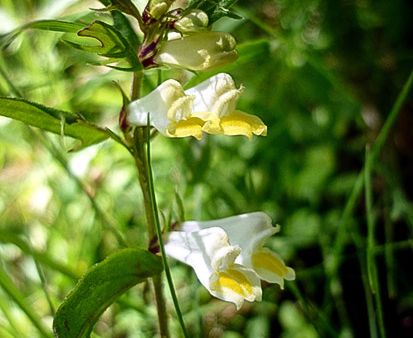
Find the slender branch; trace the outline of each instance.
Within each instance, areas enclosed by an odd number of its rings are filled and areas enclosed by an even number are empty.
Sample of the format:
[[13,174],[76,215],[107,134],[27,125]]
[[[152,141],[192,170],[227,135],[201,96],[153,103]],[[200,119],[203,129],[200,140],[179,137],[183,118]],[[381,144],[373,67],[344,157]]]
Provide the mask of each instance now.
[[[338,231],[333,248],[332,256],[334,259],[329,266],[330,271],[330,275],[334,275],[341,263],[341,255],[344,248],[346,235],[348,228],[348,223],[356,205],[358,199],[361,194],[364,183],[364,170],[361,170],[354,185],[346,204],[338,227]],[[413,70],[412,70],[389,114],[375,142],[372,147],[370,156],[371,160],[371,166],[373,167],[381,151],[383,146],[403,104],[407,97],[413,85]]]
[[[338,276],[338,270],[341,265],[343,257],[342,255],[346,242],[347,235],[350,233],[354,241],[355,234],[351,227],[351,218],[359,198],[362,192],[365,181],[364,178],[364,167],[359,173],[343,211],[341,219],[337,227],[338,231],[335,237],[335,241],[332,246],[332,249],[325,266],[328,277],[328,284],[334,298],[339,301],[342,299],[342,293]],[[412,70],[396,100],[377,138],[371,148],[369,165],[373,168],[393,126],[402,107],[413,85],[413,70]]]
[[174,286],[172,276],[170,271],[164,246],[161,228],[159,217],[159,213],[157,207],[156,198],[154,188],[153,178],[151,165],[150,146],[150,140],[149,127],[148,125],[146,138],[147,144],[147,159],[148,173],[150,193],[152,201],[153,213],[155,221],[156,229],[157,236],[161,253],[162,258],[166,276],[174,306],[177,313],[178,319],[185,338],[189,338],[185,325]]
[[[145,139],[144,128],[136,128],[134,132],[132,149],[135,161],[135,164],[138,170],[138,176],[143,196],[145,212],[147,223],[148,238],[149,242],[156,235],[156,225],[153,202],[151,195],[150,178],[148,170],[147,157],[145,146]],[[152,277],[152,279],[156,302],[160,334],[162,338],[168,338],[170,337],[169,333],[166,308],[166,304],[163,292],[161,275]],[[132,88],[131,99],[134,100],[138,98],[140,93],[140,87],[143,73],[139,72],[134,73]]]
[[[148,236],[149,241],[155,236],[156,232],[155,217],[153,213],[153,209],[151,194],[150,195],[149,176],[146,160],[146,152],[144,146],[144,141],[143,128],[136,128],[134,136],[135,141],[134,144],[134,153],[135,163],[138,170],[138,174],[140,185],[143,195],[144,205],[147,223]],[[165,301],[163,292],[161,276],[159,275],[152,278],[155,295],[158,317],[160,331],[161,337],[170,337],[168,327]]]

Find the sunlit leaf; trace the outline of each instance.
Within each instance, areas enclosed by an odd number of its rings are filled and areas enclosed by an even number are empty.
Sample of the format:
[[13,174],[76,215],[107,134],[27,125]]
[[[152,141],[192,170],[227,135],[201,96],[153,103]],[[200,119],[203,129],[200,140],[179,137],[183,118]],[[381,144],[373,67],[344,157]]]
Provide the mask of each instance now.
[[27,124],[56,134],[69,136],[81,141],[81,147],[85,147],[102,141],[109,137],[106,131],[84,120],[79,116],[69,112],[63,111],[48,107],[24,99],[5,97],[0,97],[0,115],[21,121]]
[[127,47],[124,38],[123,40],[113,27],[103,22],[99,21],[95,21],[88,26],[84,28],[77,33],[79,36],[93,38],[99,41],[100,46],[95,46],[79,45],[78,47],[86,51],[92,52],[96,52],[97,54],[109,57],[121,57],[125,56],[125,52]]
[[[84,51],[98,54],[98,55],[113,59],[111,62],[117,62],[121,59],[126,59],[130,65],[126,67],[116,66],[110,66],[118,70],[131,71],[142,68],[135,51],[137,46],[132,46],[129,42],[137,43],[137,38],[133,36],[132,28],[126,26],[125,21],[123,24],[123,30],[128,32],[128,40],[124,38],[120,32],[114,27],[102,21],[95,21],[86,26],[80,23],[55,20],[39,20],[24,25],[16,29],[9,33],[0,36],[0,49],[8,45],[23,31],[29,29],[35,29],[67,33],[64,37],[64,41],[73,47]],[[117,22],[120,20],[118,15]],[[101,63],[105,65],[106,61]]]
[[56,337],[61,338],[74,338],[89,337],[94,325],[106,308],[112,304],[119,296],[135,285],[143,281],[147,278],[160,273],[163,269],[160,257],[154,255],[142,249],[124,249],[110,256],[103,261],[97,264],[83,277],[61,305],[57,311],[53,325]]
[[0,47],[3,48],[11,43],[19,34],[28,29],[37,29],[41,30],[58,32],[71,33],[76,33],[80,30],[84,28],[85,25],[79,23],[71,22],[56,20],[37,20],[39,21],[34,21],[26,24],[6,34],[0,35]]

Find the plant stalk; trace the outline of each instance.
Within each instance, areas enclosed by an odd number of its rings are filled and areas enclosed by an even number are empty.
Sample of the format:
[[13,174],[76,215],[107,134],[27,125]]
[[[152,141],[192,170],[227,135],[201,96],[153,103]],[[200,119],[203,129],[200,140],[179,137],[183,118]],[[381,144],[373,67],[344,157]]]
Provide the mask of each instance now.
[[[145,145],[145,128],[136,128],[133,137],[133,154],[138,172],[138,176],[143,196],[144,206],[147,223],[148,239],[150,242],[156,235],[156,222],[153,210],[155,210],[151,196],[150,183],[150,174],[148,170],[148,166]],[[170,338],[168,326],[165,297],[163,293],[162,280],[161,275],[153,276],[152,278],[153,287],[155,296],[160,334],[161,338]],[[140,93],[140,86],[142,77],[142,73],[140,72],[134,74],[131,99],[134,100],[138,98]]]

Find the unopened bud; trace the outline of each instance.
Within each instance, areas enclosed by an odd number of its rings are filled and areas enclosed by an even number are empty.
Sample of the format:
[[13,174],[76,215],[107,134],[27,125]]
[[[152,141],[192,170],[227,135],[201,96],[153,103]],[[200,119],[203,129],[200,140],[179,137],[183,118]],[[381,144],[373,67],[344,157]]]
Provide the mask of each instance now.
[[150,16],[152,18],[158,20],[167,12],[174,1],[175,0],[150,0],[145,10]]
[[208,15],[204,12],[198,9],[192,10],[186,15],[178,20],[174,23],[174,28],[181,33],[185,33],[198,32],[206,29],[208,25],[209,20],[208,19]]
[[234,61],[237,57],[236,46],[236,42],[233,36],[228,33],[220,32],[214,32],[206,31],[167,41],[163,41],[158,52],[154,58],[154,62],[159,65],[168,65],[196,71],[209,69],[223,65]]

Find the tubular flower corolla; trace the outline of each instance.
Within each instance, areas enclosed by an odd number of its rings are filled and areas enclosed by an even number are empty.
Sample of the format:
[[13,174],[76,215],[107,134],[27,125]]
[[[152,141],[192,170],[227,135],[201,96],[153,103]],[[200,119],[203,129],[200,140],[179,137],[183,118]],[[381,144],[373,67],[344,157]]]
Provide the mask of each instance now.
[[180,83],[174,80],[167,80],[147,95],[130,103],[128,107],[127,120],[130,125],[146,126],[148,117],[150,125],[154,127],[165,136],[174,137],[180,137],[193,136],[199,140],[202,136],[202,132],[213,134],[236,135],[244,135],[251,139],[253,134],[266,136],[267,127],[258,117],[236,110],[236,104],[242,88],[237,89],[231,76],[221,72],[196,86],[184,91]]
[[275,233],[279,231],[279,227],[272,227],[270,217],[262,212],[255,212],[212,221],[201,222],[195,221],[189,221],[182,223],[179,231],[173,231],[169,233],[165,246],[166,254],[191,266],[194,270],[199,280],[208,290],[212,295],[223,300],[233,302],[239,310],[244,300],[251,301],[259,301],[261,297],[260,279],[273,283],[278,283],[282,289],[285,280],[295,280],[295,273],[293,269],[286,266],[282,259],[275,253],[268,249],[263,247],[265,240]]
[[147,95],[130,103],[128,109],[127,121],[132,125],[143,126],[147,126],[148,116],[150,125],[156,128],[161,134],[171,137],[180,137],[193,136],[199,140],[202,136],[202,126],[205,122],[197,117],[192,117],[192,102],[195,97],[185,94],[180,83],[171,79],[164,82]]
[[273,227],[270,217],[263,212],[254,212],[217,220],[201,222],[195,221],[184,222],[181,227],[181,231],[188,232],[198,231],[214,227],[218,227],[224,230],[227,234],[231,245],[239,246],[241,250],[241,254],[237,257],[236,262],[254,270],[261,279],[271,283],[278,283],[282,289],[284,285],[284,280],[295,280],[295,273],[293,269],[286,266],[284,262],[278,255],[267,248],[262,247],[265,241],[280,230],[280,226]]
[[240,254],[241,249],[237,246],[230,245],[227,234],[222,228],[216,227],[191,232],[179,231],[173,231],[169,233],[167,241],[165,245],[165,250],[168,255],[192,267],[202,285],[214,296],[220,299],[234,303],[239,310],[245,300],[252,302],[261,300],[262,292],[259,279],[254,271],[236,263],[236,259]]
[[186,95],[194,96],[193,107],[194,115],[206,121],[203,127],[203,131],[213,134],[238,135],[244,135],[251,139],[253,134],[265,136],[267,133],[267,127],[259,117],[236,110],[236,103],[244,87],[236,88],[234,81],[230,75],[225,73],[219,73],[194,87],[185,91]]

